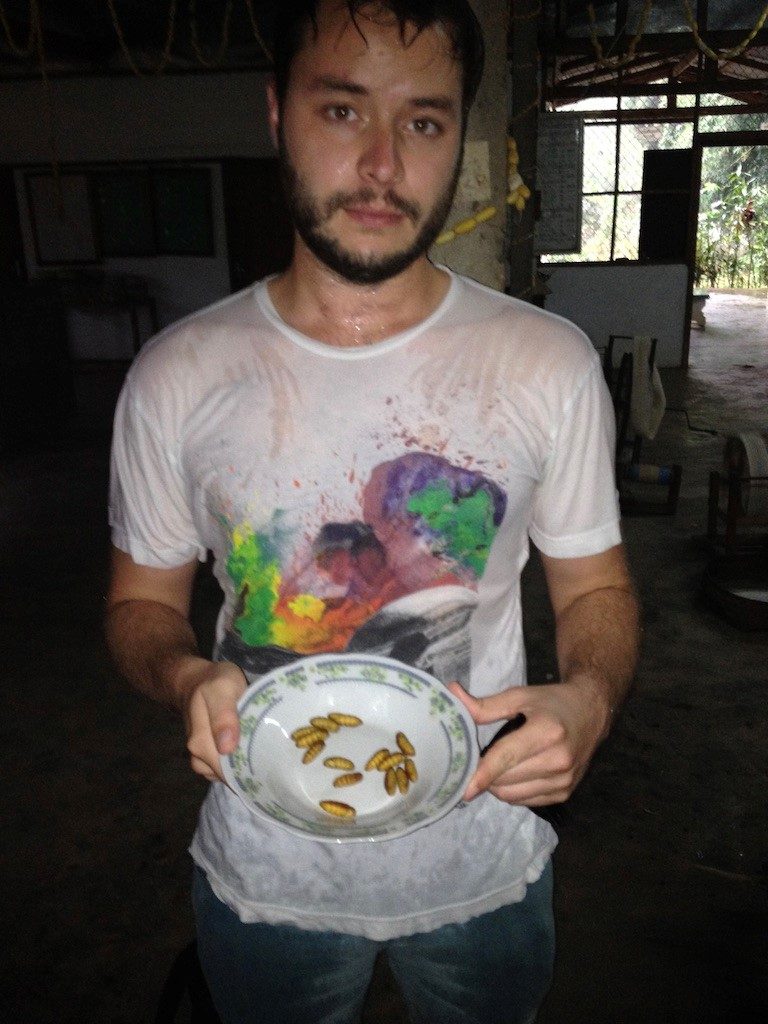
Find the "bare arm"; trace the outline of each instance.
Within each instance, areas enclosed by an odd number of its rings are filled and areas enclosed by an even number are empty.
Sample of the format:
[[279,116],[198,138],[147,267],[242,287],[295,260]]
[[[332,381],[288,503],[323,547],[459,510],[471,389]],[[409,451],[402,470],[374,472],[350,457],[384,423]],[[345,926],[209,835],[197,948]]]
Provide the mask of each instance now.
[[222,778],[219,755],[231,752],[237,744],[239,731],[236,703],[245,687],[245,679],[240,669],[229,663],[214,663],[201,656],[188,618],[191,594],[197,566],[196,561],[171,569],[158,569],[139,565],[123,552],[113,547],[111,580],[107,601],[106,632],[109,649],[120,671],[135,688],[156,700],[181,711],[184,718],[192,769],[209,779]]
[[452,687],[479,723],[500,722],[522,712],[527,720],[524,727],[497,743],[482,760],[465,796],[470,799],[487,789],[506,802],[537,807],[567,800],[584,774],[597,746],[607,736],[613,716],[629,690],[639,648],[638,606],[621,545],[599,555],[563,560],[542,556],[556,622],[556,641],[561,683],[512,688],[490,697],[475,700],[454,683]]

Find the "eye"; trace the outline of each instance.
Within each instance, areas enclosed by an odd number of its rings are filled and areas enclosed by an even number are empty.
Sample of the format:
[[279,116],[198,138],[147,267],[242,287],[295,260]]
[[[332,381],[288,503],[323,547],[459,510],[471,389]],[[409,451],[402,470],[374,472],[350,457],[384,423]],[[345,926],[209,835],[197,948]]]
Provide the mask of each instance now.
[[348,123],[357,119],[356,113],[352,107],[344,104],[336,104],[326,107],[324,111],[325,115],[329,120],[337,122]]
[[443,133],[442,125],[430,118],[418,118],[411,121],[412,130],[417,134],[427,137],[436,137]]

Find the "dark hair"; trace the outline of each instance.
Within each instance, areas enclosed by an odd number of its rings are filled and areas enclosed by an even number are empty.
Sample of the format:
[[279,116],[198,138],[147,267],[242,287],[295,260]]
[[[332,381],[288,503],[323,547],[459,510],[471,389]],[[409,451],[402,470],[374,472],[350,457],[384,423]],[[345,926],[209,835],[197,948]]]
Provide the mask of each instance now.
[[[345,3],[352,20],[357,26],[356,15],[365,6],[378,6],[391,12],[397,20],[402,38],[405,39],[408,25],[415,26],[417,33],[438,22],[447,29],[452,41],[454,57],[462,65],[463,93],[463,109],[465,117],[474,100],[482,77],[485,53],[482,30],[468,0],[339,0]],[[277,97],[281,104],[287,92],[291,63],[304,42],[306,30],[310,24],[317,34],[317,10],[321,0],[280,0],[275,17],[273,45],[273,65]],[[365,31],[358,27],[363,36]]]

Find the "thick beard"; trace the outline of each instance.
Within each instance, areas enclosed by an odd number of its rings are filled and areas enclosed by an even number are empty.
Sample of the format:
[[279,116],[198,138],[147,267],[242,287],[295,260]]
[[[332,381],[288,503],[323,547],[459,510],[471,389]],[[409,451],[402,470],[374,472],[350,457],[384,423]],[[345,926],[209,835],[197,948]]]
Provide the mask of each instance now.
[[[323,225],[333,213],[347,205],[374,201],[378,196],[371,190],[335,194],[321,206],[315,199],[288,156],[282,132],[279,139],[279,152],[281,175],[288,207],[299,235],[312,253],[331,270],[350,283],[369,285],[381,283],[394,277],[409,267],[429,249],[437,238],[450,211],[461,170],[461,159],[458,159],[450,180],[424,220],[412,244],[406,249],[384,256],[359,256],[345,249],[334,239],[323,233]],[[389,206],[402,212],[416,225],[422,216],[420,207],[400,197],[390,189],[383,197]]]

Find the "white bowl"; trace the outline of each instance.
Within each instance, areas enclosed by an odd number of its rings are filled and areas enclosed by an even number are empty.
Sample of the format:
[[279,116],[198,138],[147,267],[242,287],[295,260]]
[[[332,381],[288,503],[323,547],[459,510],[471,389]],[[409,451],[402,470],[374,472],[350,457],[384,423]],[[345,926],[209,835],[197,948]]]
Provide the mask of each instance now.
[[[306,658],[263,675],[247,689],[238,705],[242,734],[236,751],[221,760],[226,781],[256,816],[269,820],[296,834],[319,841],[344,842],[387,840],[400,837],[440,819],[460,802],[479,757],[475,723],[463,705],[435,677],[390,658],[370,655],[326,654]],[[385,788],[385,772],[364,767],[375,752],[384,748],[398,755],[397,733],[403,733],[416,752],[410,758],[418,776],[392,795]],[[317,717],[328,717],[332,712],[358,717],[361,725],[340,727],[315,739],[325,746],[310,763],[303,763],[307,747],[299,747],[291,735]],[[349,759],[363,779],[339,789],[333,782],[348,771],[326,767],[325,759],[336,756]],[[319,806],[321,801],[340,802],[355,810],[354,817],[338,817]]]

